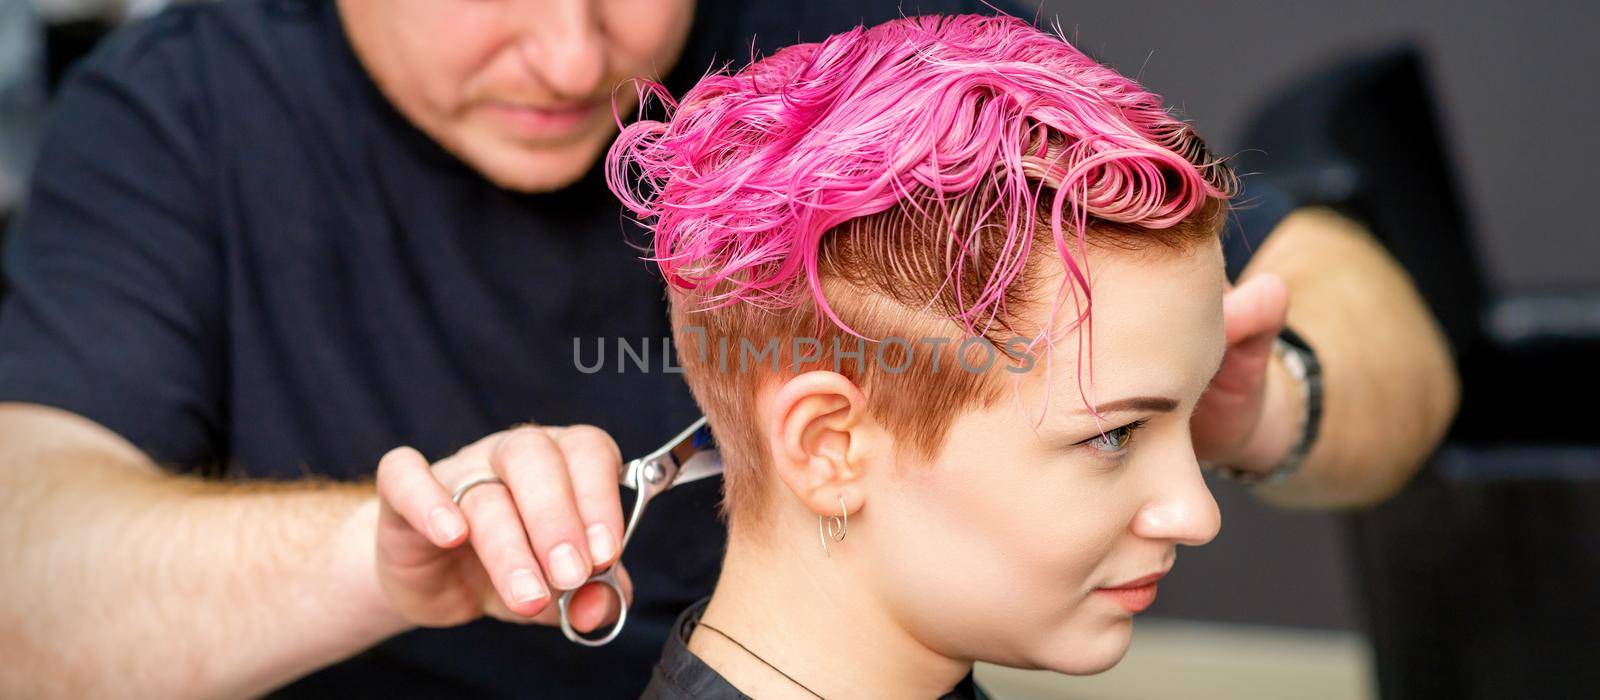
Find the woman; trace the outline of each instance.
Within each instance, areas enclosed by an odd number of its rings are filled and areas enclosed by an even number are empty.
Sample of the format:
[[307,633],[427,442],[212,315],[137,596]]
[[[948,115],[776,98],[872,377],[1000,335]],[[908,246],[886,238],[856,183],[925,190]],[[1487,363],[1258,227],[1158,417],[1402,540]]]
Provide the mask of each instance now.
[[653,233],[654,259],[671,285],[673,316],[685,377],[713,425],[724,457],[729,546],[715,594],[683,614],[646,697],[963,697],[980,695],[968,678],[974,661],[1087,675],[1112,667],[1128,648],[1131,616],[1149,606],[1180,545],[1203,545],[1219,530],[1219,512],[1203,482],[1189,435],[1189,417],[1222,358],[1224,273],[1218,235],[1234,179],[1189,126],[1168,116],[1158,98],[1062,41],[1012,17],[913,17],[785,49],[732,75],[707,76],[663,121],[641,120],[623,131],[607,161],[611,186]]

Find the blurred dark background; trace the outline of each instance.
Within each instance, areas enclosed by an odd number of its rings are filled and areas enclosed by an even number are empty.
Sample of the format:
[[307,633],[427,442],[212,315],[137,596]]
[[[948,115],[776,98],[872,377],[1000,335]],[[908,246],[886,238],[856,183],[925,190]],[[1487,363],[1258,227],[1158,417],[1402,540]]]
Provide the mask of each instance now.
[[1043,17],[1057,16],[1068,39],[1127,74],[1134,74],[1188,115],[1219,153],[1232,153],[1254,145],[1241,141],[1246,123],[1267,98],[1302,76],[1352,56],[1404,42],[1417,44],[1427,62],[1443,128],[1463,193],[1472,205],[1474,231],[1492,287],[1504,293],[1600,293],[1600,237],[1583,204],[1593,196],[1591,166],[1600,149],[1600,131],[1589,127],[1600,112],[1600,89],[1593,71],[1600,66],[1600,44],[1592,37],[1600,22],[1600,5],[1573,1],[1526,3],[1427,0],[1399,3],[1370,0],[1161,2],[1141,0],[1110,2],[1057,2],[1043,2]]

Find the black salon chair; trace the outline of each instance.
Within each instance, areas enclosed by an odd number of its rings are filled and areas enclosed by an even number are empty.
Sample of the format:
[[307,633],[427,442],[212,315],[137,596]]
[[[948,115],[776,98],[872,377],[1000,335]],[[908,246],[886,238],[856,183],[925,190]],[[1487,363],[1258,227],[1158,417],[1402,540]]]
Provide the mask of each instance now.
[[1386,504],[1347,516],[1357,584],[1375,651],[1380,690],[1384,698],[1523,698],[1594,697],[1600,685],[1600,435],[1588,406],[1598,388],[1592,364],[1600,355],[1600,329],[1572,322],[1573,314],[1541,314],[1536,300],[1498,300],[1490,294],[1473,246],[1474,218],[1461,198],[1420,52],[1405,46],[1352,61],[1298,83],[1260,111],[1242,140],[1238,168],[1295,204],[1328,204],[1365,223],[1411,274],[1455,349],[1464,384],[1463,408],[1441,451],[1405,491]]

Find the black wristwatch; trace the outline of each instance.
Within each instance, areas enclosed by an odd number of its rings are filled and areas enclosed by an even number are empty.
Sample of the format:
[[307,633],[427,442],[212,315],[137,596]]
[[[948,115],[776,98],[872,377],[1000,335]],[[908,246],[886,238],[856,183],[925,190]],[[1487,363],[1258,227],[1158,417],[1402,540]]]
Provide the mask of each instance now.
[[1301,383],[1304,408],[1301,418],[1300,438],[1282,461],[1271,472],[1244,471],[1229,467],[1217,467],[1218,473],[1245,484],[1270,483],[1281,482],[1296,473],[1312,448],[1319,433],[1323,407],[1323,387],[1321,366],[1313,349],[1297,334],[1285,327],[1274,342],[1274,351],[1282,360],[1289,373]]

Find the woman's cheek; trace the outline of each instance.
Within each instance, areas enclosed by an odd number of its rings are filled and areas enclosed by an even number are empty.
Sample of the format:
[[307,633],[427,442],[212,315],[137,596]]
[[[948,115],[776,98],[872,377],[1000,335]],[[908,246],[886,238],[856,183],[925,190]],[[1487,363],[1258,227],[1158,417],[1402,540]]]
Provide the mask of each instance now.
[[1049,535],[1038,540],[1050,550],[1043,554],[1051,559],[1053,572],[1064,591],[1071,593],[1085,592],[1095,587],[1095,582],[1091,581],[1128,531],[1126,522],[1112,514],[1097,510],[1092,511],[1101,515],[1090,517],[1063,513],[1058,527],[1049,529]]

